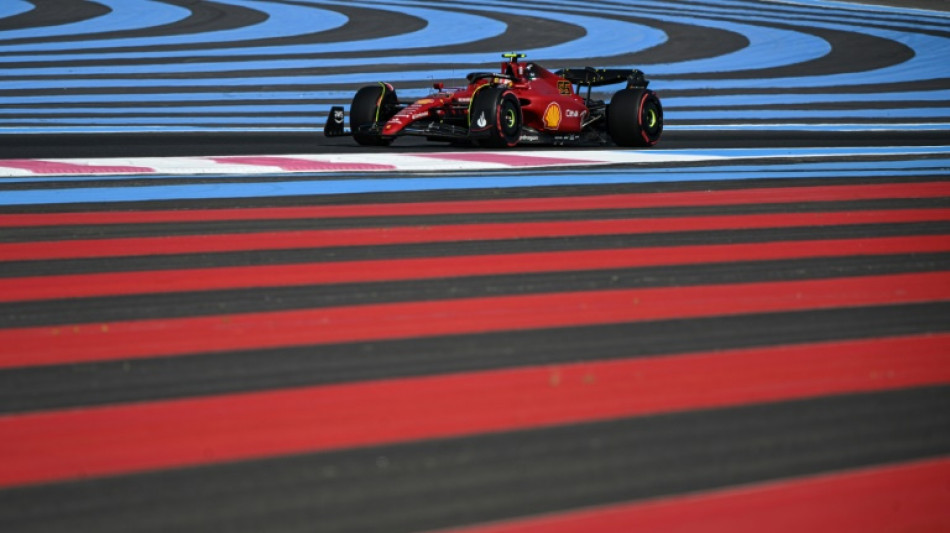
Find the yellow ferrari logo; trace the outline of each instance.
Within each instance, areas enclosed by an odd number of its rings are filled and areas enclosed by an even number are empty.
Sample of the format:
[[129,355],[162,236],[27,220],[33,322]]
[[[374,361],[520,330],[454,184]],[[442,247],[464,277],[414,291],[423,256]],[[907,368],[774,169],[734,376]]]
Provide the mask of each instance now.
[[543,118],[544,124],[547,129],[557,130],[560,124],[562,117],[561,109],[558,103],[552,102],[547,107],[544,113]]

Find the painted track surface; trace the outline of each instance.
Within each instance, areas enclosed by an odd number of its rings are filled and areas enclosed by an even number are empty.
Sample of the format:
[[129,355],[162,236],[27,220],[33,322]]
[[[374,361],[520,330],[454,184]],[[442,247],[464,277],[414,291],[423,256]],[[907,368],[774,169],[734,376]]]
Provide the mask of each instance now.
[[494,0],[464,6],[453,2],[361,2],[240,0],[225,3],[145,0],[88,2],[61,0],[33,9],[27,0],[10,0],[0,30],[0,111],[5,132],[176,131],[311,130],[322,124],[330,105],[348,103],[355,89],[371,80],[391,81],[404,98],[422,97],[433,81],[462,82],[466,73],[496,67],[498,49],[519,49],[548,66],[637,66],[647,73],[663,96],[670,129],[787,129],[789,124],[811,130],[877,128],[946,131],[948,122],[946,59],[950,53],[947,13],[904,8],[870,8],[822,0],[794,2],[568,2],[518,3]]
[[[411,42],[425,43],[425,69],[477,70],[502,47],[532,50],[532,58],[569,61],[582,52],[598,65],[642,65],[671,104],[665,151],[703,157],[593,168],[464,170],[431,172],[283,172],[273,168],[244,173],[66,176],[61,165],[48,174],[0,177],[0,524],[4,531],[416,531],[463,528],[467,531],[727,530],[732,531],[938,531],[950,528],[950,362],[950,195],[945,118],[947,81],[933,63],[946,58],[947,14],[827,3],[688,2],[630,13],[625,2],[553,3],[530,13],[514,3],[490,2],[468,10],[448,2],[123,2],[60,2],[57,9],[14,0],[0,5],[1,107],[8,120],[2,158],[92,158],[165,155],[358,154],[348,140],[309,145],[323,111],[377,72],[402,73]],[[401,142],[395,153],[452,157],[447,151]],[[588,46],[644,49],[591,59]],[[786,120],[791,95],[814,97]],[[583,27],[617,23],[609,41]],[[510,30],[527,18],[540,30],[520,36]],[[89,136],[106,130],[151,131],[135,136]],[[407,74],[407,96],[430,82]],[[171,57],[183,59],[175,73],[156,70]],[[525,157],[560,157],[544,149]],[[261,147],[271,135],[284,144]]]

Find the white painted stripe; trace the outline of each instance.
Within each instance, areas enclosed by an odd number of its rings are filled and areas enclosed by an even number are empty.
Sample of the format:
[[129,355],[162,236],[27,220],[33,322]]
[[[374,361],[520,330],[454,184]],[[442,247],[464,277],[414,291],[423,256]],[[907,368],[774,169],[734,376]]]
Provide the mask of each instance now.
[[[908,156],[913,157],[925,154],[950,155],[950,147],[878,147],[758,149],[640,150],[589,150],[527,151],[523,150],[404,153],[293,154],[281,155],[201,157],[165,157],[18,160],[0,161],[0,178],[48,175],[73,176],[129,174],[116,168],[142,168],[133,174],[177,175],[317,173],[336,174],[343,172],[406,172],[410,173],[476,171],[611,165],[657,165],[690,162],[715,162],[744,159],[761,159],[776,160],[792,158],[819,159],[829,157]],[[300,162],[315,162],[317,166],[299,165]]]
[[14,168],[8,168],[0,167],[0,176],[5,177],[20,177],[35,176],[36,174],[30,171],[24,169]]

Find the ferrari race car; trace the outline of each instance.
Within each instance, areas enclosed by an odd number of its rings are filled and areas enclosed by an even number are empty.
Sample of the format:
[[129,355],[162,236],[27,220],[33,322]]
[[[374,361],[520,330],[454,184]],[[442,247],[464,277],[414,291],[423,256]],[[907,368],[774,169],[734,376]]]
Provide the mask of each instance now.
[[[518,62],[525,54],[507,53],[499,73],[479,72],[467,74],[468,85],[464,88],[446,89],[443,83],[433,84],[436,92],[409,105],[400,104],[393,86],[385,82],[358,89],[350,108],[350,132],[344,128],[344,111],[342,107],[333,107],[324,131],[327,136],[351,135],[361,145],[386,146],[399,136],[422,136],[431,141],[442,141],[460,144],[471,143],[487,147],[511,147],[517,145],[602,145],[611,140],[621,147],[647,147],[656,144],[663,130],[663,110],[658,96],[647,88],[648,82],[640,70],[604,69],[565,69],[551,72],[532,62]],[[613,94],[610,103],[590,98],[592,87],[626,82],[626,87]],[[587,90],[585,96],[580,95],[582,88]]]

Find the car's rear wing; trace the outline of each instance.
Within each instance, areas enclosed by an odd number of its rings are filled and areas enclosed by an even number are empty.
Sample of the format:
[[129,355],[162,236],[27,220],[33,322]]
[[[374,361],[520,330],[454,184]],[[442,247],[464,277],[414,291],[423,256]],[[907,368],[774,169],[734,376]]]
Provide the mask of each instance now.
[[627,88],[646,88],[649,82],[645,77],[642,71],[635,69],[597,69],[590,67],[585,67],[581,69],[562,69],[555,72],[556,75],[562,77],[579,86],[594,87],[627,82]]

